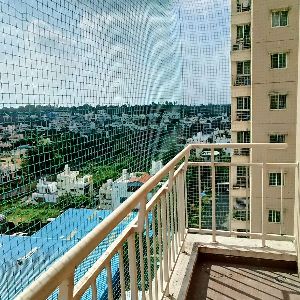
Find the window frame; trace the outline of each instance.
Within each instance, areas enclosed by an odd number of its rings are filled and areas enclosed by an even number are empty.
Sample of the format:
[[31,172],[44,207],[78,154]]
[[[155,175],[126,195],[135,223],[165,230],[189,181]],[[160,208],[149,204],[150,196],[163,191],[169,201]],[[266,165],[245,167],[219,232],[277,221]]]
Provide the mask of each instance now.
[[[287,69],[288,65],[288,53],[286,52],[280,52],[276,53],[272,53],[270,54],[271,62],[271,70],[278,70]],[[284,67],[280,67],[280,55],[285,55],[285,65]],[[274,67],[273,64],[273,58],[276,54],[277,56],[277,67]]]
[[269,223],[280,224],[281,222],[281,211],[273,209],[269,209],[268,214],[268,221]]
[[[236,104],[237,110],[242,110],[249,111],[251,108],[251,97],[249,96],[243,96],[241,97],[237,97],[237,106]],[[239,104],[242,104],[242,108],[240,108]]]
[[[285,133],[270,133],[269,136],[269,142],[272,143],[286,143],[287,134]],[[275,137],[276,135],[277,137],[276,141],[275,142],[275,138],[272,142],[271,137]],[[279,137],[282,137],[283,138],[281,142]]]
[[[246,143],[246,144],[251,142],[251,132],[249,131],[237,131],[237,142],[240,143]],[[239,134],[240,135],[244,136],[243,137],[242,140],[244,141],[240,142]],[[246,140],[249,138],[249,141]]]
[[[271,13],[271,28],[281,28],[288,27],[289,25],[289,9],[279,9],[275,10],[272,10]],[[274,26],[273,21],[273,14],[276,14],[277,13],[281,14],[279,16],[279,24],[278,26]],[[282,13],[285,12],[287,13],[286,20],[286,25],[281,25]]]
[[[286,94],[274,93],[269,95],[270,103],[270,110],[286,110],[287,108],[287,97],[288,95]],[[277,103],[276,108],[272,108],[272,101],[276,101]],[[281,109],[280,105],[280,102],[283,101],[285,105]],[[279,99],[282,97],[284,97],[283,99]],[[274,98],[275,97],[277,98]]]
[[[246,60],[244,61],[238,61],[236,66],[237,70],[237,76],[251,76],[251,60]],[[245,66],[246,62],[248,64],[249,62],[249,66],[246,67],[249,68],[249,73],[245,73],[245,68],[246,70]],[[238,72],[239,68],[239,64],[243,65],[242,66],[242,71],[244,72],[240,73]]]
[[[270,187],[278,187],[285,186],[285,173],[282,173],[283,177],[282,175],[283,178],[281,178],[281,172],[272,171],[274,172],[269,172],[268,177],[269,177],[268,179],[268,183]],[[275,174],[276,178],[272,179],[271,176],[274,176]],[[273,184],[272,182],[273,179]]]

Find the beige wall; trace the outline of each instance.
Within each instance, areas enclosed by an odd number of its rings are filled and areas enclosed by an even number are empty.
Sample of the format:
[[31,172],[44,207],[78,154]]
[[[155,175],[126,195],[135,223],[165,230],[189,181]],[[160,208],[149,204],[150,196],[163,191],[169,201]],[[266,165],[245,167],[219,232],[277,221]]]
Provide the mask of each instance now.
[[[300,182],[299,184],[300,176],[300,169],[298,168],[299,169],[295,172],[296,174],[295,195],[296,195],[295,199],[294,220],[294,232],[296,239],[296,247],[298,254],[298,272],[300,277]],[[296,139],[296,158],[297,162],[300,162],[300,87],[299,83],[300,75],[300,67],[298,64],[298,79],[297,84],[298,82],[297,99],[297,116]],[[300,43],[299,45],[300,37],[300,21],[298,24],[298,32],[296,35],[298,38],[298,61],[300,61]],[[300,9],[300,3],[298,3],[299,7],[298,8],[298,12]]]
[[[298,89],[298,79],[299,67],[298,63],[299,51],[299,0],[252,0],[251,13],[236,13],[236,0],[232,0],[232,45],[236,39],[236,24],[247,24],[251,19],[251,50],[237,51],[232,51],[232,78],[236,77],[236,62],[245,60],[251,55],[251,71],[252,83],[251,87],[232,87],[232,142],[236,142],[236,131],[249,129],[249,122],[235,122],[236,101],[235,97],[251,95],[251,142],[256,143],[269,142],[269,133],[280,133],[287,134],[286,141],[290,147],[286,150],[271,150],[266,153],[256,150],[252,151],[251,162],[295,162],[296,158],[300,159],[300,149],[296,152],[296,141],[300,146],[300,130],[297,126],[300,120],[300,111],[297,100],[300,96]],[[268,174],[265,174],[265,218],[266,231],[270,233],[280,233],[293,234],[294,228],[293,219],[295,192],[295,180],[294,171],[290,169],[285,169],[285,184],[283,191],[278,187],[269,187],[268,182]],[[252,215],[251,230],[258,233],[261,229],[261,180],[261,169],[253,167],[251,171],[251,211]],[[289,8],[289,26],[280,28],[271,28],[271,10]],[[278,92],[287,93],[287,110],[270,110],[269,92]],[[272,70],[270,53],[288,52],[287,69]],[[281,191],[283,195],[283,225],[268,223],[268,209],[281,210]],[[238,159],[242,162],[245,158],[233,158],[234,163]],[[235,183],[235,174],[233,170],[231,178]]]

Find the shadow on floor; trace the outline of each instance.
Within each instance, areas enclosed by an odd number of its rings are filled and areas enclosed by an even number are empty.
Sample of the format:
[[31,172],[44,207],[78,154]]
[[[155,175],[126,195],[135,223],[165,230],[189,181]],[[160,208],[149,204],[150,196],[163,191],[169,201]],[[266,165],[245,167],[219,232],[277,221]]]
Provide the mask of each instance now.
[[187,300],[200,300],[204,299],[213,300],[221,300],[225,299],[236,300],[245,300],[249,299],[258,300],[262,299],[265,300],[277,300],[281,299],[286,300],[300,300],[300,280],[297,275],[297,267],[296,262],[291,262],[229,256],[205,253],[199,253],[188,290]]

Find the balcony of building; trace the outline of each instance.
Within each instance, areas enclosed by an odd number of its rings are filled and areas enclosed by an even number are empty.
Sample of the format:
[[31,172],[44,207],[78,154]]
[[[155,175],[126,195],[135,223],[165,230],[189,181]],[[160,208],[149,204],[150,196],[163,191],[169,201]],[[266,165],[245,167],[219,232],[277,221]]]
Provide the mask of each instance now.
[[236,86],[250,86],[251,84],[251,75],[237,75],[234,80],[234,81],[233,85]]
[[232,47],[232,51],[248,50],[251,49],[251,43],[250,36],[246,36],[242,38],[239,38],[237,39],[235,45],[234,43]]
[[[16,299],[57,299],[144,299],[253,299],[251,295],[255,295],[255,299],[290,299],[300,297],[300,283],[297,273],[297,255],[299,251],[297,239],[299,227],[299,199],[295,198],[295,224],[293,234],[269,233],[265,188],[268,183],[266,178],[270,169],[274,168],[299,173],[298,163],[245,163],[245,167],[259,170],[261,175],[261,186],[255,187],[262,190],[260,202],[261,213],[260,230],[255,232],[246,228],[234,228],[233,221],[239,217],[235,211],[246,211],[245,219],[255,219],[250,208],[251,199],[237,201],[231,196],[229,187],[232,186],[231,169],[239,165],[229,161],[227,149],[238,149],[253,148],[266,152],[270,149],[285,149],[287,144],[190,144],[82,239],[70,250],[36,278]],[[213,154],[217,149],[223,158],[215,162],[215,156],[211,154],[211,161],[200,161],[196,155],[196,149],[209,149]],[[107,245],[107,249],[93,263],[89,263],[89,258],[107,239],[112,233],[114,237]],[[122,231],[116,232],[118,225],[126,218],[133,219]],[[284,197],[280,188],[277,197]],[[282,213],[280,227],[285,221]],[[153,195],[151,199],[147,200],[149,193]],[[296,175],[296,185],[300,178]]]
[[238,0],[237,3],[237,12],[240,13],[247,12],[251,11],[251,1],[249,0]]

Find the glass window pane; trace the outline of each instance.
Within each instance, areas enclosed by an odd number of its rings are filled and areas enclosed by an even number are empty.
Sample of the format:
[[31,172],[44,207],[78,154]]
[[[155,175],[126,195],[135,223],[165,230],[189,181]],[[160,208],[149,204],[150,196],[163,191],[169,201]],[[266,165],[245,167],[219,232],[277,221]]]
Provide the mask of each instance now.
[[278,56],[277,54],[273,54],[272,56],[271,54],[271,68],[278,68]]
[[238,99],[237,97],[237,109],[243,109],[243,98],[239,97]]
[[244,37],[244,35],[243,26],[237,26],[237,39],[240,39]]
[[272,26],[275,27],[280,26],[280,23],[279,12],[273,12],[272,15]]
[[287,26],[288,24],[288,11],[282,11],[281,14],[280,22],[280,26]]
[[246,75],[250,74],[251,70],[251,66],[250,61],[246,61],[245,63],[244,61],[244,74],[248,74]]

